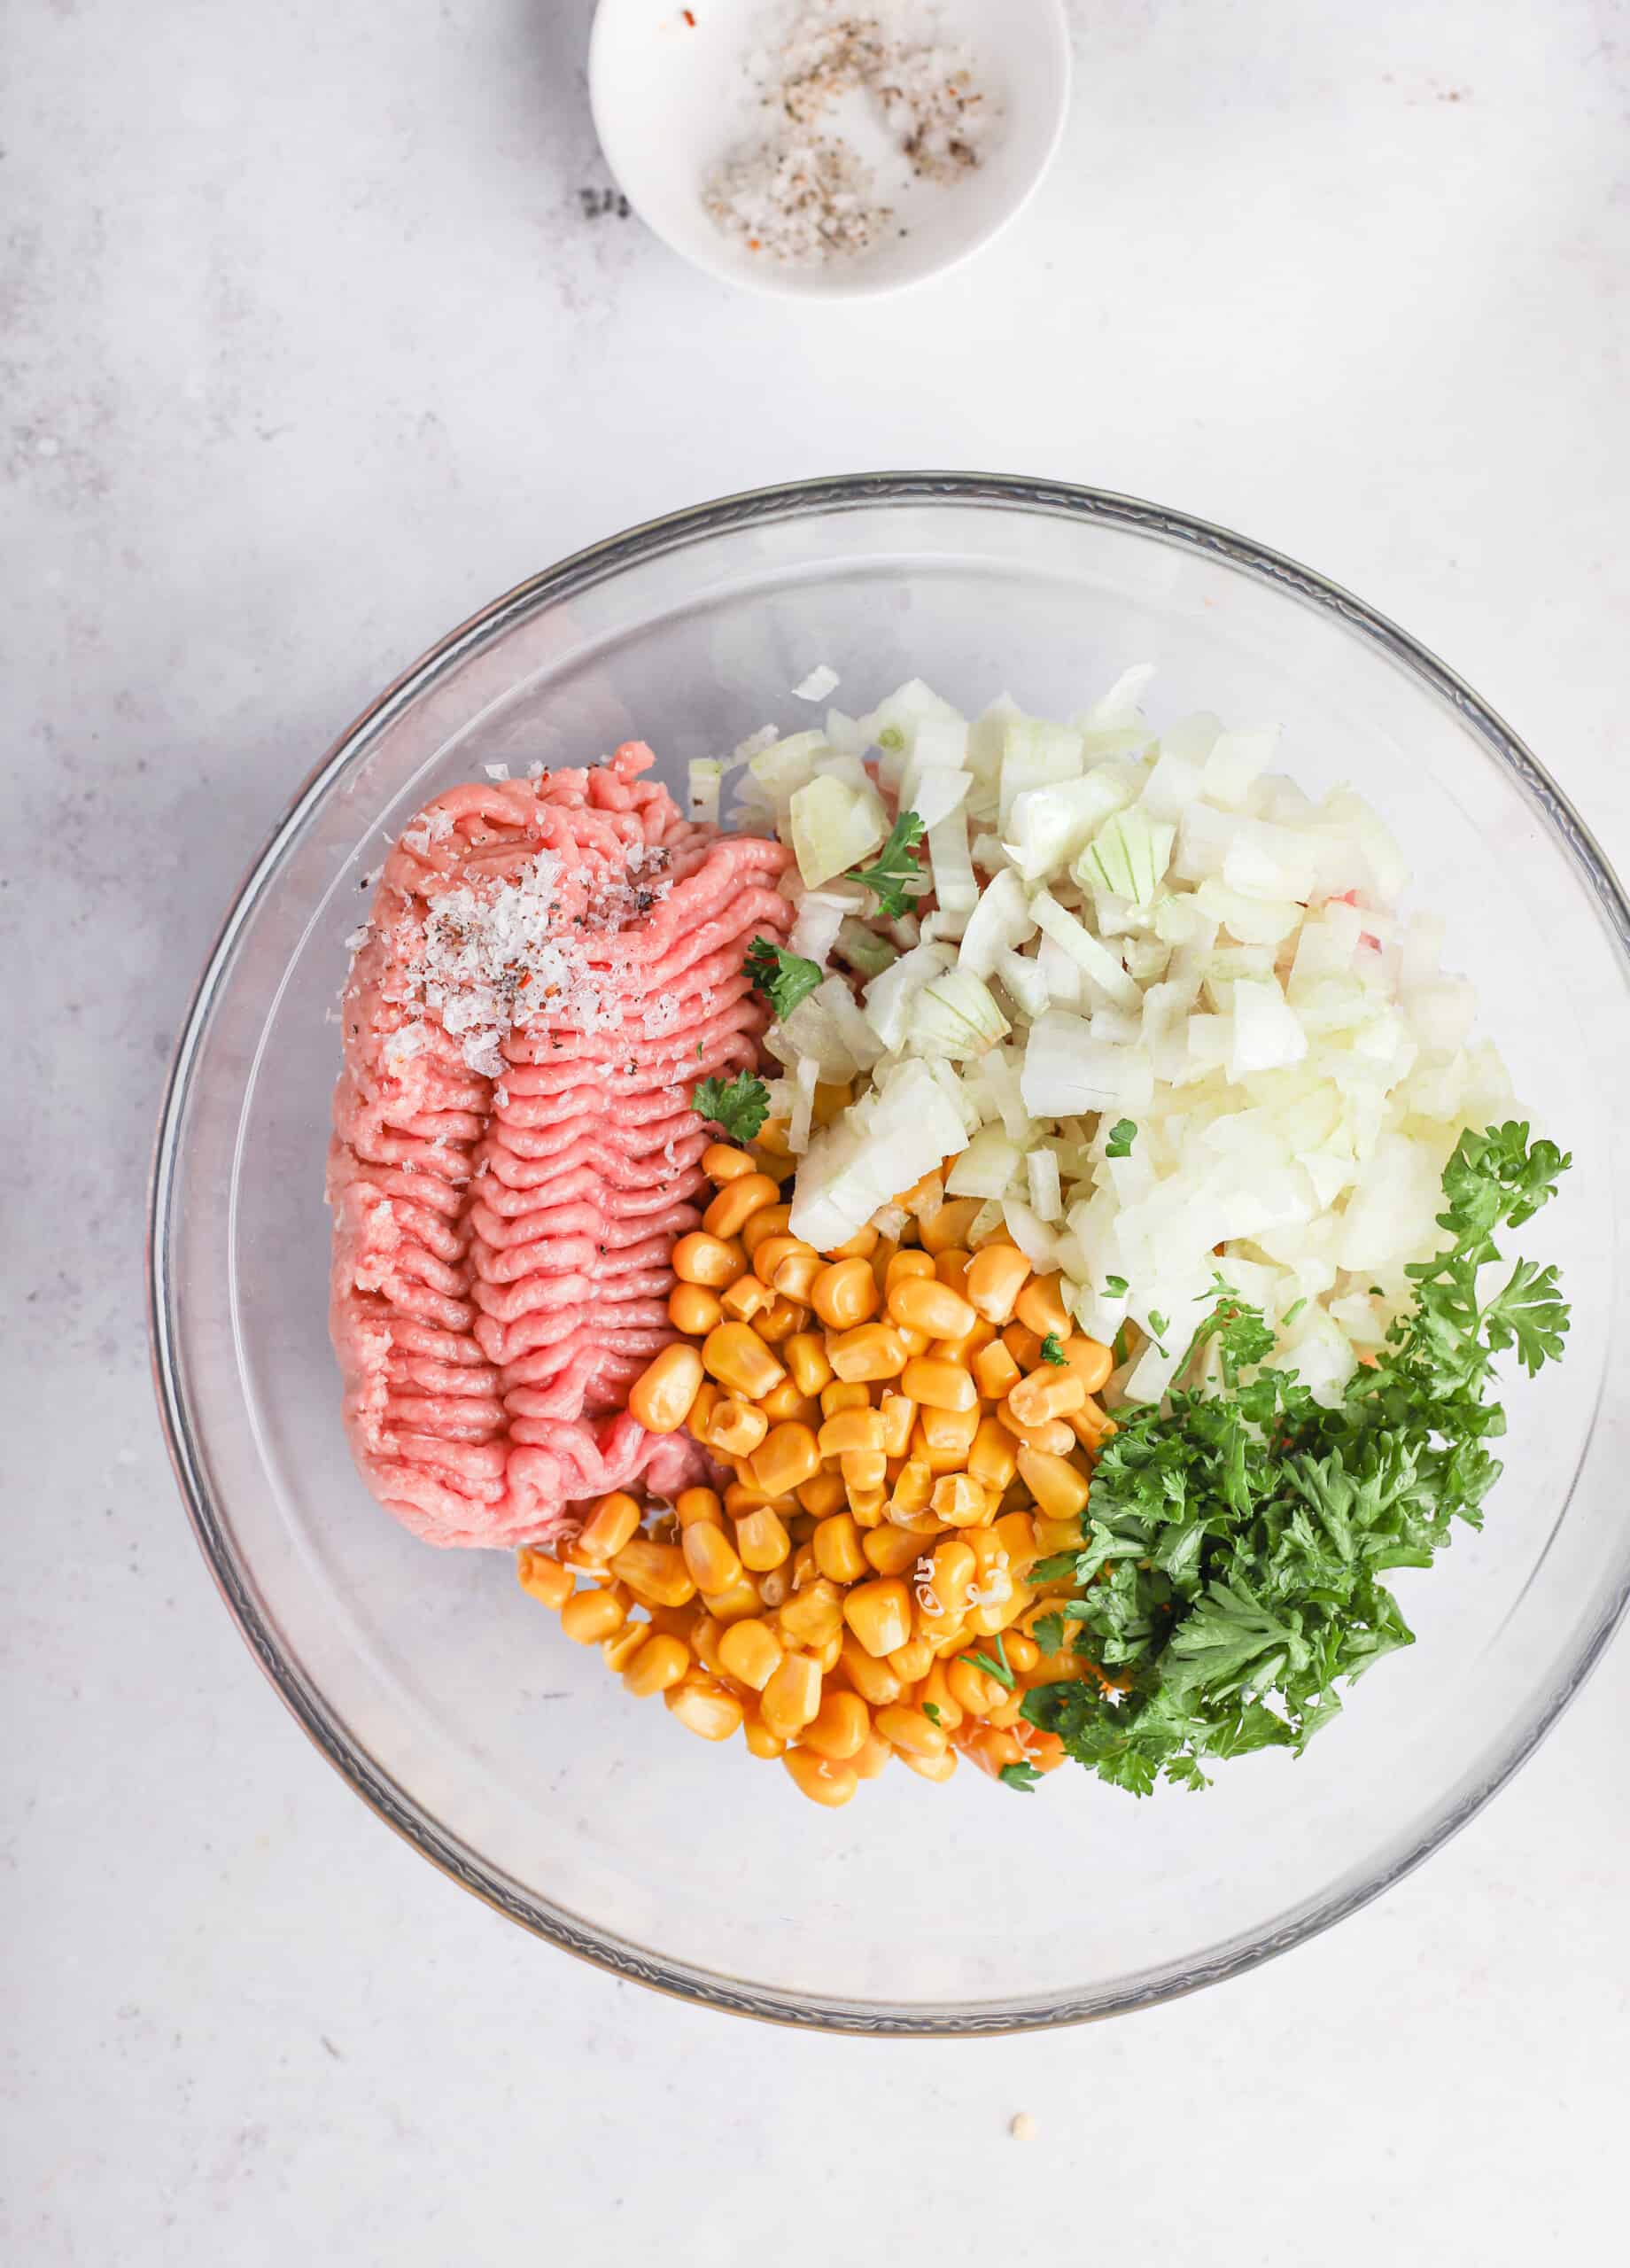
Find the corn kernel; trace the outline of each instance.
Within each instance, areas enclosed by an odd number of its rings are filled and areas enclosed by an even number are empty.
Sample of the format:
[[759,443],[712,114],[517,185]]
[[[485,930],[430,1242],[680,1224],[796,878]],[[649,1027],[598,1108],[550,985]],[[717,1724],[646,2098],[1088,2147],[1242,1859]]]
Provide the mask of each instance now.
[[799,1393],[795,1381],[788,1375],[759,1398],[757,1405],[772,1425],[794,1422],[811,1428],[819,1423],[820,1413],[819,1402]]
[[908,1455],[910,1439],[917,1414],[917,1406],[907,1395],[886,1390],[881,1396],[878,1412],[882,1428],[881,1446],[889,1457],[901,1460]]
[[1034,1370],[1041,1361],[1042,1336],[1021,1322],[1015,1321],[1006,1325],[1002,1332],[1002,1340],[1022,1373]]
[[804,1512],[819,1519],[842,1510],[847,1503],[847,1494],[841,1472],[830,1470],[823,1470],[800,1487],[796,1492],[797,1501]]
[[895,1752],[873,1729],[861,1748],[849,1761],[850,1769],[861,1780],[870,1780],[881,1776]]
[[750,1217],[779,1204],[780,1193],[779,1184],[765,1174],[752,1172],[726,1183],[702,1216],[703,1231],[724,1240],[739,1236]]
[[734,1239],[724,1240],[698,1230],[679,1239],[673,1247],[670,1263],[680,1282],[700,1285],[718,1293],[733,1284],[747,1271],[747,1255],[741,1244]]
[[836,1583],[849,1584],[862,1579],[870,1572],[861,1547],[860,1534],[852,1514],[846,1511],[834,1514],[819,1522],[813,1539],[814,1558],[822,1573]]
[[966,1473],[948,1475],[935,1482],[929,1507],[939,1519],[953,1526],[965,1527],[988,1519],[990,1503],[982,1485]]
[[941,1754],[930,1756],[915,1753],[904,1749],[895,1750],[899,1761],[919,1776],[935,1783],[943,1783],[953,1776],[958,1767],[958,1754],[948,1746]]
[[891,1293],[896,1285],[909,1278],[935,1279],[935,1266],[932,1257],[920,1250],[904,1250],[895,1253],[889,1262],[885,1277],[885,1290]]
[[876,1730],[897,1751],[914,1756],[936,1757],[944,1753],[949,1744],[945,1727],[935,1723],[918,1707],[896,1703],[879,1711],[875,1720]]
[[753,1213],[748,1219],[740,1233],[740,1242],[743,1249],[745,1261],[749,1262],[756,1254],[758,1245],[767,1238],[788,1231],[790,1216],[790,1204],[769,1205]]
[[776,1760],[784,1754],[787,1744],[784,1736],[771,1730],[757,1712],[749,1709],[744,1713],[743,1732],[749,1752],[756,1758],[765,1760]]
[[668,1299],[668,1316],[675,1327],[695,1338],[703,1337],[722,1320],[723,1309],[719,1295],[698,1284],[677,1283]]
[[842,1409],[826,1418],[819,1431],[818,1444],[822,1458],[838,1457],[850,1452],[884,1453],[884,1424],[881,1413],[868,1405]]
[[756,1401],[780,1383],[787,1374],[782,1365],[745,1323],[730,1321],[715,1327],[702,1345],[702,1360],[707,1371],[729,1392],[748,1401]]
[[695,1587],[679,1547],[638,1536],[616,1553],[609,1564],[613,1573],[643,1604],[679,1607],[695,1596]]
[[905,1367],[908,1354],[896,1330],[882,1323],[866,1323],[856,1328],[827,1336],[827,1354],[837,1379],[844,1383],[863,1383],[899,1377]]
[[902,1379],[902,1391],[927,1410],[962,1413],[977,1408],[978,1392],[973,1375],[967,1369],[928,1356],[917,1356],[906,1363]]
[[935,1255],[954,1249],[965,1250],[967,1235],[982,1201],[976,1199],[953,1199],[945,1201],[930,1218],[920,1223],[922,1246],[926,1251]]
[[933,1646],[920,1636],[912,1636],[891,1651],[888,1658],[888,1666],[900,1680],[903,1686],[914,1686],[927,1675],[934,1662]]
[[703,1173],[718,1185],[757,1171],[754,1159],[747,1152],[723,1143],[711,1143],[705,1148],[699,1161]]
[[959,1340],[970,1331],[978,1319],[975,1309],[952,1288],[936,1279],[911,1275],[904,1278],[889,1290],[887,1305],[889,1317],[896,1324],[926,1332],[933,1340]]
[[1037,1449],[1021,1448],[1017,1459],[1019,1476],[1048,1521],[1075,1518],[1085,1508],[1089,1495],[1088,1480],[1063,1456],[1045,1454]]
[[956,1411],[924,1408],[919,1418],[912,1452],[922,1456],[935,1474],[964,1469],[982,1422],[977,1402],[971,1408]]
[[841,1635],[843,1618],[842,1596],[836,1584],[822,1576],[796,1592],[778,1612],[778,1623],[786,1638],[797,1645],[811,1647],[824,1644],[828,1639]]
[[999,1495],[1013,1479],[1017,1471],[1018,1446],[1013,1436],[995,1418],[983,1418],[967,1453],[966,1469],[970,1476],[993,1495]]
[[1075,1334],[1062,1339],[1061,1347],[1067,1366],[1080,1379],[1085,1394],[1090,1397],[1096,1396],[1107,1382],[1115,1364],[1111,1348],[1087,1336]]
[[1066,1417],[1085,1402],[1086,1392],[1079,1378],[1068,1369],[1047,1365],[1021,1378],[1006,1396],[1006,1406],[1019,1424],[1028,1426]]
[[816,1314],[830,1331],[846,1332],[867,1322],[877,1311],[880,1301],[875,1279],[867,1261],[858,1257],[834,1262],[815,1276],[811,1289],[811,1302]]
[[793,1421],[774,1425],[750,1459],[754,1477],[769,1495],[786,1495],[813,1477],[820,1466],[820,1453],[815,1434],[807,1425]]
[[873,1658],[847,1629],[841,1641],[840,1662],[854,1689],[873,1708],[898,1699],[904,1689],[901,1681],[887,1660]]
[[807,1395],[819,1395],[832,1381],[833,1374],[826,1352],[824,1334],[800,1331],[783,1343],[782,1355],[800,1392]]
[[623,1673],[624,1689],[637,1697],[647,1697],[664,1691],[679,1682],[690,1666],[691,1656],[686,1643],[675,1636],[655,1633],[633,1654]]
[[620,1628],[600,1641],[600,1651],[608,1668],[615,1674],[620,1675],[633,1655],[644,1646],[653,1633],[650,1623],[628,1621]]
[[615,1588],[607,1590],[578,1592],[566,1602],[561,1612],[561,1627],[566,1637],[584,1645],[596,1644],[622,1627],[626,1619],[626,1606]]
[[929,1506],[934,1481],[932,1468],[926,1458],[907,1459],[894,1483],[890,1499],[890,1515],[897,1520],[911,1518],[927,1511]]
[[859,1751],[872,1731],[871,1717],[865,1700],[856,1692],[834,1691],[826,1693],[817,1714],[803,1729],[802,1745],[834,1761],[847,1761]]
[[575,1593],[571,1573],[548,1554],[531,1547],[524,1547],[517,1554],[516,1571],[520,1587],[557,1612]]
[[718,1642],[720,1663],[729,1674],[757,1692],[762,1692],[783,1658],[783,1648],[768,1622],[754,1617],[735,1622],[724,1630]]
[[1017,1298],[1031,1275],[1030,1262],[1012,1245],[990,1244],[982,1247],[970,1262],[965,1284],[966,1296],[980,1315],[1000,1327],[1012,1320]]
[[720,1526],[695,1520],[682,1529],[681,1548],[685,1564],[699,1591],[705,1593],[724,1593],[742,1578],[742,1563]]
[[726,1689],[710,1682],[684,1682],[667,1690],[664,1696],[666,1708],[689,1730],[708,1741],[718,1742],[729,1738],[743,1725],[745,1712],[741,1701]]
[[858,1775],[850,1764],[834,1760],[803,1747],[790,1747],[780,1760],[802,1794],[825,1807],[841,1807],[852,1798],[858,1784]]
[[720,1301],[723,1317],[741,1321],[753,1321],[769,1308],[775,1295],[772,1290],[752,1274],[744,1274],[726,1290]]
[[871,1408],[870,1390],[862,1383],[834,1379],[822,1390],[819,1399],[824,1417],[830,1418],[847,1410]]
[[[842,1601],[842,1616],[865,1651],[877,1659],[892,1653],[911,1634],[911,1595],[899,1577],[879,1577],[851,1588]],[[883,1534],[882,1529],[871,1532],[872,1536]]]
[[733,1397],[722,1397],[716,1404],[704,1431],[692,1430],[705,1446],[728,1457],[747,1457],[761,1444],[769,1428],[769,1417],[753,1403]]
[[789,1556],[791,1545],[788,1531],[780,1516],[766,1505],[741,1514],[735,1520],[736,1550],[745,1567],[757,1573],[779,1567]]
[[[768,1345],[780,1345],[801,1330],[809,1318],[807,1308],[778,1290],[769,1307],[757,1317],[755,1326],[760,1338]],[[789,1388],[796,1384],[790,1379],[784,1382]]]
[[819,1666],[808,1654],[787,1653],[772,1673],[762,1692],[759,1708],[763,1721],[772,1731],[789,1738],[814,1718],[820,1705],[822,1677]]

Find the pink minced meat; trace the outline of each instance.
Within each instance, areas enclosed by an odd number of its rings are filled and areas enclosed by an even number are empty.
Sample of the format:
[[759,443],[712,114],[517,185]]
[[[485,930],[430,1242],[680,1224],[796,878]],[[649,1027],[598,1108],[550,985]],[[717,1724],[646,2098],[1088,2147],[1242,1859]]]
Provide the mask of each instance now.
[[359,1469],[376,1497],[417,1534],[436,1544],[502,1547],[555,1541],[578,1525],[583,1500],[638,1480],[665,1496],[704,1472],[687,1436],[649,1436],[625,1410],[629,1385],[674,1332],[666,1315],[673,1241],[699,1224],[705,1133],[687,1099],[699,1079],[755,1068],[765,1014],[741,972],[752,935],[786,936],[793,908],[777,887],[788,858],[779,844],[688,824],[648,771],[650,750],[633,742],[599,767],[454,788],[416,814],[387,859],[344,998],[345,1064],[337,1091],[327,1188],[335,1219],[330,1325],[344,1378],[344,1418]]

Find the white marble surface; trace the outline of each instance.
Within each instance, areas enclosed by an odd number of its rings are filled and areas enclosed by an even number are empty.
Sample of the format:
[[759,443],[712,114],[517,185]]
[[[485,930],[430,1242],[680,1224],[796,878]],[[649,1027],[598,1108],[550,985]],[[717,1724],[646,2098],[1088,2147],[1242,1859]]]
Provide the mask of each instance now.
[[1093,2031],[967,2047],[806,2039],[661,2002],[540,1948],[444,1883],[326,1772],[257,1674],[213,1593],[175,1498],[151,1406],[140,1313],[143,1177],[162,1070],[195,970],[241,868],[314,756],[397,666],[501,586],[602,532],[723,489],[811,472],[943,462],[1067,476],[1145,493],[1236,524],[1334,574],[1426,638],[1531,737],[1624,866],[1625,357],[1626,14],[1611,0],[1448,0],[1312,9],[1286,0],[1076,0],[1079,90],[1067,148],[1036,209],[976,269],[897,302],[819,313],[729,297],[578,192],[604,186],[582,95],[587,0],[283,0],[15,1],[2,31],[0,416],[11,484],[0,518],[12,755],[4,773],[8,1363],[5,1376],[4,2126],[0,2256],[21,2264],[439,2264],[550,2256],[724,2263],[982,2259],[1043,2247],[1163,2264],[1530,2263],[1611,2252],[1623,2148],[1630,1648],[1621,1644],[1532,1767],[1431,1866],[1339,1931],[1226,1990]]

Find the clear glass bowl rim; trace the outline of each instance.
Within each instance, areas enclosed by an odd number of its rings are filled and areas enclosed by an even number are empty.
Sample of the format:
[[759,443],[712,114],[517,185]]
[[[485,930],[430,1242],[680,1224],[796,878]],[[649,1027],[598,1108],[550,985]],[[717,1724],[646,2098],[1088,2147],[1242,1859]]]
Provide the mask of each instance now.
[[1568,850],[1630,976],[1630,900],[1591,832],[1533,753],[1465,682],[1401,627],[1333,582],[1292,559],[1219,524],[1114,492],[1024,476],[917,470],[819,478],[733,494],[642,523],[577,552],[493,600],[415,662],[353,722],[308,773],[245,876],[215,939],[188,1011],[164,1093],[151,1175],[147,1253],[148,1318],[155,1389],[172,1468],[204,1558],[252,1655],[317,1749],[379,1817],[454,1882],[536,1935],[597,1967],[682,2000],[795,2028],[900,2036],[972,2037],[1052,2028],[1156,2005],[1245,1972],[1332,1926],[1408,1875],[1460,1829],[1529,1758],[1592,1672],[1630,1602],[1630,1588],[1608,1599],[1548,1700],[1511,1728],[1504,1751],[1477,1790],[1442,1811],[1412,1845],[1368,1877],[1273,1930],[1130,1990],[957,2010],[853,2003],[738,1983],[595,1930],[506,1876],[425,1812],[357,1745],[264,1618],[222,1527],[185,1402],[167,1252],[183,1125],[198,1052],[239,931],[276,874],[286,841],[368,739],[482,643],[547,603],[563,601],[630,566],[734,529],[890,505],[982,507],[1106,525],[1220,560],[1339,622],[1456,711],[1492,758],[1516,780]]

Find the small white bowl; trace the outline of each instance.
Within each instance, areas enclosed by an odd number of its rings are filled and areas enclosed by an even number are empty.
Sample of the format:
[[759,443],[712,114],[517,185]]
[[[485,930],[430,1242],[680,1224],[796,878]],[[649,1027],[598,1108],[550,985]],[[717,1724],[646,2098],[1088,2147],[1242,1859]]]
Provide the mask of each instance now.
[[[1004,111],[978,166],[951,183],[914,186],[899,209],[905,233],[892,232],[862,252],[803,267],[750,251],[724,233],[703,208],[702,183],[726,151],[755,131],[746,58],[762,42],[766,16],[773,22],[777,0],[695,0],[689,9],[662,0],[600,0],[589,50],[589,87],[594,120],[604,153],[631,206],[671,249],[726,282],[772,294],[830,299],[857,298],[900,289],[953,266],[995,236],[1028,201],[1056,150],[1067,109],[1072,59],[1062,0],[938,0],[931,16],[942,37],[965,44],[975,61],[978,84]],[[869,0],[886,22],[889,0]]]

